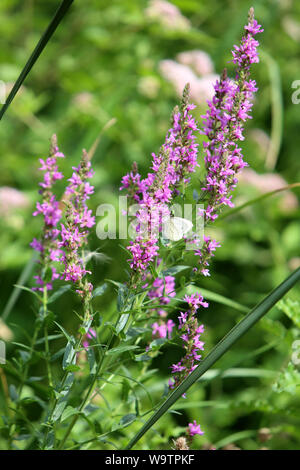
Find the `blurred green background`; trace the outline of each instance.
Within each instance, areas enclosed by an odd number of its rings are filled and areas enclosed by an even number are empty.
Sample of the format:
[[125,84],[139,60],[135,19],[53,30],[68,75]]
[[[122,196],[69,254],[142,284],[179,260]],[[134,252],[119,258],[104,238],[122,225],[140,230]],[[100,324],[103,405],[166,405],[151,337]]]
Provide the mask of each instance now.
[[[31,216],[38,194],[38,159],[47,156],[50,136],[56,132],[60,149],[67,157],[61,164],[67,178],[71,173],[71,166],[78,163],[82,148],[89,150],[107,123],[116,119],[103,133],[93,158],[95,193],[91,201],[92,209],[105,202],[117,204],[121,178],[136,160],[142,174],[146,174],[151,156],[161,145],[170,122],[170,114],[178,99],[177,88],[163,75],[161,61],[167,60],[178,61],[178,53],[200,49],[209,55],[216,74],[226,66],[231,76],[230,49],[239,41],[249,7],[254,5],[256,18],[266,31],[260,36],[262,61],[252,69],[259,88],[253,110],[253,119],[247,123],[243,145],[245,157],[253,171],[243,176],[234,197],[237,206],[270,190],[300,181],[299,146],[300,104],[292,104],[293,82],[300,79],[300,3],[296,0],[223,0],[174,0],[169,14],[155,13],[159,3],[142,0],[76,0],[28,77],[0,125],[1,157],[0,170],[0,265],[1,287],[0,312],[4,308],[15,283],[32,254],[29,242],[40,233],[40,220]],[[299,335],[300,315],[300,291],[299,286],[277,307],[233,348],[215,367],[234,371],[223,378],[219,375],[193,387],[182,415],[168,415],[157,424],[158,434],[150,432],[140,443],[140,448],[171,447],[171,438],[181,433],[188,420],[198,419],[206,435],[196,441],[196,448],[208,443],[223,445],[233,442],[244,449],[255,449],[265,446],[274,449],[296,449],[300,443],[299,367],[291,362],[294,342]],[[202,287],[251,307],[300,264],[299,188],[268,199],[216,224],[214,235],[221,243],[211,268],[212,277],[203,281]],[[0,77],[8,88],[15,81],[58,5],[55,0],[2,0],[0,4]],[[100,285],[106,278],[125,281],[126,253],[119,246],[120,240],[99,241],[94,232],[90,237],[92,250],[98,249],[111,259],[107,263],[93,263],[94,285]],[[242,317],[239,311],[212,301],[201,317],[205,327],[206,353]],[[30,333],[34,319],[30,296],[23,292],[7,320],[17,342],[23,335],[13,324],[23,325]],[[149,388],[157,400],[169,375],[169,367],[178,350],[165,351],[155,366],[159,368],[160,383],[150,379]],[[71,329],[77,321],[71,310],[77,305],[70,295],[58,303],[58,315],[67,328]],[[115,307],[114,289],[110,289],[98,304],[99,312],[109,318]],[[264,427],[271,428],[271,439],[264,444],[258,437],[258,430]],[[121,446],[135,429],[135,425],[114,439]],[[200,98],[195,115],[200,121],[207,104]],[[198,174],[192,183],[199,190]],[[7,350],[13,354],[13,345]],[[64,186],[58,185],[61,194]],[[204,80],[198,73],[197,80]]]

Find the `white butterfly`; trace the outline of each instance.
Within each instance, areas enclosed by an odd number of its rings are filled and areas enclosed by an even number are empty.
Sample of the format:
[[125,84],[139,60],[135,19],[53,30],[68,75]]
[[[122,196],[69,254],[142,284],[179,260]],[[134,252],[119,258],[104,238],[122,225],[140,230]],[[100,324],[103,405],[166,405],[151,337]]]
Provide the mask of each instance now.
[[181,239],[186,234],[190,231],[193,226],[193,223],[189,220],[184,218],[178,217],[169,217],[168,219],[163,222],[162,233],[164,238],[168,239],[172,241],[177,241]]

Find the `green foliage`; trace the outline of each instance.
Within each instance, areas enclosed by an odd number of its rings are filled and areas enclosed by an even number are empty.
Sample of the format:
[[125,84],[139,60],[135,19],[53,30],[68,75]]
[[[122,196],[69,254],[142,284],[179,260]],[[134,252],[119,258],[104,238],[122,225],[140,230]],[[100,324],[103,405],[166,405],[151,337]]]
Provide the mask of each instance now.
[[[47,301],[56,315],[41,308],[38,322],[34,315],[41,305],[41,295],[32,292],[30,278],[32,250],[28,245],[40,229],[39,221],[31,216],[37,196],[38,158],[47,156],[49,136],[56,131],[59,144],[67,157],[62,164],[66,178],[70,177],[71,165],[77,165],[82,148],[90,149],[102,131],[100,141],[93,157],[95,194],[91,201],[92,210],[104,202],[116,205],[120,179],[130,168],[133,161],[137,161],[143,176],[148,172],[151,152],[157,151],[169,126],[169,113],[177,101],[176,91],[159,73],[159,61],[174,58],[182,51],[200,49],[209,52],[218,74],[225,65],[232,75],[232,65],[228,64],[230,47],[239,38],[249,4],[246,0],[235,2],[173,0],[192,24],[189,30],[169,29],[145,16],[146,0],[88,0],[75,2],[28,77],[0,124],[2,152],[0,186],[16,187],[27,198],[25,206],[4,211],[0,200],[1,286],[1,313],[15,338],[6,340],[8,360],[1,370],[0,395],[0,448],[51,449],[63,440],[68,426],[77,419],[64,448],[99,449],[124,448],[137,433],[149,415],[165,398],[171,365],[180,355],[179,341],[152,341],[150,326],[155,317],[145,326],[145,313],[138,301],[140,293],[128,294],[126,287],[126,242],[114,240],[99,241],[94,233],[90,238],[91,250],[100,250],[108,258],[90,259],[89,268],[93,273],[93,305],[99,312],[94,314],[95,329],[101,334],[86,351],[77,347],[77,334],[86,334],[90,325],[80,322],[81,306],[69,288],[59,285]],[[299,338],[300,291],[298,286],[219,360],[217,367],[207,371],[189,391],[187,400],[179,399],[173,409],[177,414],[167,412],[136,445],[136,449],[171,448],[173,439],[184,434],[187,422],[197,418],[206,434],[194,440],[194,448],[213,443],[218,449],[233,442],[245,449],[260,449],[259,430],[262,426],[270,428],[271,438],[266,444],[270,449],[299,449],[299,365],[292,362],[295,341]],[[188,286],[190,260],[180,259],[180,250],[173,249],[164,275],[176,275],[178,291],[170,306],[170,318],[176,319],[181,294],[200,290],[211,306],[200,313],[205,327],[205,356],[246,312],[299,266],[299,187],[264,197],[259,188],[241,181],[234,196],[236,207],[217,222],[211,234],[223,243],[211,267],[212,277]],[[255,72],[259,88],[252,121],[247,126],[244,153],[252,169],[261,174],[271,172],[284,178],[283,185],[300,182],[299,149],[300,107],[291,102],[292,82],[299,78],[299,44],[300,2],[254,1],[256,13],[265,30],[262,39],[263,57]],[[55,0],[39,2],[11,0],[0,2],[0,79],[9,84],[15,81],[57,7]],[[47,383],[44,325],[49,329],[50,359],[53,372],[53,389]],[[79,400],[95,377],[98,384],[80,411]],[[187,197],[199,199],[201,167],[192,182],[193,190]],[[198,120],[205,110],[204,102],[196,112]],[[115,118],[116,122],[102,132],[107,123]],[[56,440],[51,428],[54,422],[57,428]],[[138,321],[132,326],[131,319],[136,315]],[[96,367],[103,361],[102,374]],[[54,413],[49,419],[49,402]],[[75,354],[83,358],[75,364]]]

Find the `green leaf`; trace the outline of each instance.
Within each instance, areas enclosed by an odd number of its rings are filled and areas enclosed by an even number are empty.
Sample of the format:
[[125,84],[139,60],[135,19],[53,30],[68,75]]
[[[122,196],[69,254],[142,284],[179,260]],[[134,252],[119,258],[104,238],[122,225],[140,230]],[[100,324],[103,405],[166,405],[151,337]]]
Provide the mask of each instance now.
[[287,298],[288,299],[283,299],[279,302],[278,303],[277,307],[289,317],[298,328],[300,328],[300,302]]
[[139,336],[143,335],[145,332],[150,331],[150,328],[129,328],[126,334],[125,342],[126,341],[127,341],[136,337]]
[[55,440],[55,436],[53,430],[51,430],[48,434],[44,450],[49,450],[53,449]]
[[50,362],[54,362],[60,357],[64,354],[65,350],[65,347],[63,347],[51,356]]
[[25,349],[31,352],[31,348],[28,346],[24,344],[12,341],[11,344],[13,344],[20,347],[20,348]]
[[34,355],[36,358],[37,353],[33,354],[30,354],[32,353],[26,351],[20,350],[19,352],[21,359],[23,363],[23,364],[27,364],[28,362],[34,358]]
[[55,407],[52,417],[53,422],[56,422],[61,416],[63,412],[67,405],[67,396],[65,395],[60,397]]
[[71,365],[66,366],[64,369],[69,372],[75,372],[80,370],[80,366],[79,366],[75,364],[71,364]]
[[143,354],[135,356],[134,360],[138,362],[142,362],[151,360],[152,358],[148,355],[143,353]]
[[106,290],[107,290],[108,286],[105,282],[104,284],[100,286],[93,290],[92,294],[92,298],[93,298],[103,295]]
[[44,306],[41,306],[38,313],[37,321],[38,321],[40,326],[44,324],[49,325],[53,322],[56,317],[54,313],[49,310],[45,309],[44,310]]
[[64,335],[69,342],[74,344],[74,338],[67,333],[67,332],[59,323],[55,322],[53,322],[57,325]]
[[57,291],[50,296],[47,303],[48,305],[52,303],[60,297],[66,292],[70,290],[71,290],[71,285],[67,285],[60,287]]
[[283,339],[285,336],[287,331],[283,324],[279,321],[273,320],[270,318],[263,318],[260,325],[262,329],[268,332],[272,338],[274,338]]
[[79,331],[83,334],[89,333],[88,332],[91,326],[93,319],[91,316],[90,318],[89,318],[83,322],[84,323],[80,326]]
[[119,334],[125,327],[129,318],[129,314],[122,314],[116,326],[116,333]]
[[109,321],[107,322],[106,323],[105,321],[104,326],[106,326],[115,334],[117,334],[116,330],[115,325],[113,322]]
[[255,324],[300,280],[300,267],[284,281],[276,288],[261,302],[253,309],[236,325],[229,332],[212,350],[204,360],[191,373],[169,396],[152,416],[147,421],[133,438],[125,448],[130,450],[140,439],[169,409],[213,364],[219,359]]
[[168,342],[168,339],[166,338],[159,338],[152,341],[149,346],[150,350],[154,351],[160,349],[162,345]]
[[139,348],[139,346],[135,345],[125,345],[123,346],[119,346],[111,349],[107,351],[107,355],[120,354],[127,351],[132,350]]
[[31,376],[33,377],[29,377],[27,381],[27,382],[31,383],[29,382],[39,382],[43,380],[44,378],[44,376]]
[[17,390],[15,386],[16,385],[11,384],[9,387],[9,393],[12,401],[14,402],[18,401],[19,398]]
[[97,370],[97,365],[94,350],[93,348],[87,348],[87,355],[89,364],[90,372],[91,375],[95,375]]
[[71,371],[68,367],[75,364],[76,360],[76,355],[75,350],[73,346],[72,342],[69,341],[66,346],[62,364],[64,370],[68,370]]
[[44,301],[43,300],[41,296],[37,294],[37,292],[32,290],[31,288],[26,287],[22,285],[14,285],[14,287],[15,287],[22,290],[26,291],[30,293],[39,299],[40,302]]
[[75,408],[71,406],[67,406],[64,410],[61,416],[61,420],[60,421],[62,422],[66,420],[72,416],[79,414],[78,410]]
[[299,390],[300,384],[300,373],[292,363],[290,362],[287,367],[284,371],[280,373],[277,380],[272,387],[275,392],[279,393],[286,392],[294,396],[298,388]]
[[31,436],[31,434],[19,434],[18,436],[14,437],[14,440],[20,441],[29,439]]
[[[135,379],[128,375],[124,375],[116,372],[114,372],[115,377],[116,376],[123,377],[127,381],[131,381],[135,384],[141,387],[147,396],[153,407],[153,403],[151,395],[148,391],[146,387],[139,381]],[[129,374],[129,373],[123,365],[123,369],[128,372],[126,373]],[[143,378],[145,381],[145,374]]]
[[[61,338],[64,336],[61,334],[56,334],[54,335],[49,335],[47,339],[49,341],[50,341]],[[40,338],[42,339],[37,340],[35,344],[36,344],[36,345],[45,343],[45,338]]]
[[190,266],[178,265],[173,267],[168,268],[162,272],[164,276],[173,276],[182,271],[186,269],[190,268]]
[[136,414],[131,413],[122,417],[119,423],[119,426],[124,427],[125,427],[131,424],[136,418]]
[[123,402],[127,403],[129,392],[131,389],[129,381],[126,379],[125,378],[122,382],[121,398],[122,402]]
[[117,304],[117,308],[119,312],[123,311],[125,306],[126,306],[126,301],[128,293],[128,289],[126,285],[121,284],[119,287],[118,291]]

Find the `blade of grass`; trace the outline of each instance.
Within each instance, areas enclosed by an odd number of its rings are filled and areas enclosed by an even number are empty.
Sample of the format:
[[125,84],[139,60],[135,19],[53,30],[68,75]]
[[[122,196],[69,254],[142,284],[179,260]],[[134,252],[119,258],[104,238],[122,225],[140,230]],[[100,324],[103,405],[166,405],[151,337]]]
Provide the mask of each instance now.
[[99,144],[103,133],[104,133],[117,122],[117,119],[116,118],[112,118],[106,123],[100,132],[98,136],[92,145],[88,153],[88,159],[91,160],[95,153]]
[[269,76],[271,91],[271,127],[270,144],[267,153],[265,163],[266,168],[272,171],[276,166],[281,145],[283,129],[283,111],[284,113],[282,94],[282,87],[281,82],[280,69],[276,61],[265,51],[261,51],[260,55],[262,60],[267,65]]
[[13,100],[19,89],[34,65],[37,60],[58,26],[67,12],[74,0],[63,0],[61,4],[57,10],[54,16],[32,53],[8,96],[5,103],[0,111],[0,121]]
[[217,449],[221,448],[219,447],[224,447],[229,444],[234,443],[237,441],[249,438],[254,437],[257,435],[257,430],[244,430],[246,431],[241,431],[230,435],[217,442],[214,446]]
[[203,361],[170,395],[143,426],[133,438],[125,449],[131,449],[141,438],[169,409],[210,367],[228,351],[233,344],[237,341],[256,323],[300,280],[300,268],[298,268],[253,309],[236,325],[232,328],[228,334],[217,344]]
[[28,262],[25,266],[21,273],[21,274],[17,281],[16,285],[15,285],[9,298],[3,311],[1,318],[5,321],[11,312],[18,298],[22,291],[17,285],[20,286],[24,286],[32,272],[34,265],[34,264],[37,259],[36,253]]
[[261,201],[270,197],[280,192],[298,187],[300,187],[300,182],[296,182],[296,183],[291,184],[271,191],[263,194],[246,202],[245,203],[230,210],[225,212],[224,214],[220,214],[217,220],[216,221],[217,224],[219,220],[222,220],[230,216],[251,205]]
[[199,380],[202,381],[209,381],[219,377],[223,379],[228,378],[273,378],[276,376],[277,372],[270,370],[254,368],[231,368],[224,371],[220,369],[215,369],[207,371]]

